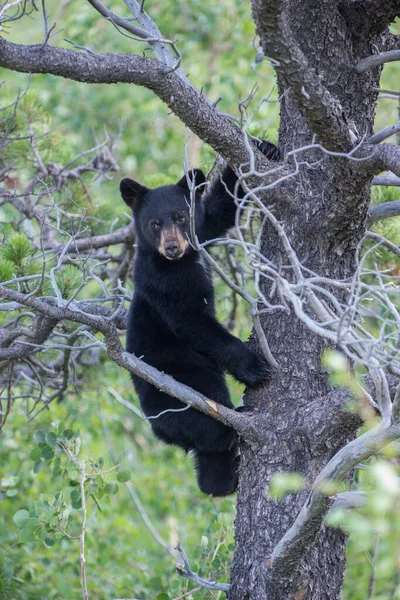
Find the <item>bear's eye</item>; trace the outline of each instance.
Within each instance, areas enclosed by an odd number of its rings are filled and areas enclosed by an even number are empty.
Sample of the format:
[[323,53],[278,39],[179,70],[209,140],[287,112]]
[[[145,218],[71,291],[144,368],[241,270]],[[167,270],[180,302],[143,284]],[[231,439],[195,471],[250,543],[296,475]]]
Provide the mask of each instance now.
[[183,224],[186,220],[185,216],[183,215],[178,215],[176,218],[176,222],[179,224]]
[[152,229],[155,230],[159,229],[161,225],[159,221],[152,221],[151,224],[150,223]]

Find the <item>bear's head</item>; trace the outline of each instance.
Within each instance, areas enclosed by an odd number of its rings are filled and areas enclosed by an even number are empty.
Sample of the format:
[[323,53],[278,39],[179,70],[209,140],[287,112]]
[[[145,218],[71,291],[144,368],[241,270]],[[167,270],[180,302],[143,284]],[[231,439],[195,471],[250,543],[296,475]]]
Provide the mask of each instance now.
[[[129,178],[124,178],[120,184],[120,192],[125,203],[132,209],[135,219],[135,227],[138,239],[138,243],[140,248],[156,251],[169,260],[179,260],[190,250],[190,217],[191,189],[194,181],[196,197],[200,198],[204,189],[205,177],[203,172],[199,168],[190,171],[185,175],[174,185],[161,186],[154,189],[150,189]],[[195,202],[195,223],[201,216],[201,202]]]

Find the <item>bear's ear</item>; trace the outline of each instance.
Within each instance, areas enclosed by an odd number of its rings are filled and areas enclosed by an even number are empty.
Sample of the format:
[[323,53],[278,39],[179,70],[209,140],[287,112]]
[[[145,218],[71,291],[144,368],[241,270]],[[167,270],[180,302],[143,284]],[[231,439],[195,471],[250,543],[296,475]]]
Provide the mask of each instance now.
[[145,195],[149,190],[148,188],[129,178],[123,178],[120,183],[120,192],[123,199],[128,206],[133,210],[136,208],[138,201],[145,196]]
[[[201,196],[203,193],[205,188],[204,184],[206,180],[204,173],[201,169],[193,169],[188,172],[188,176],[191,182],[195,181],[196,191],[196,195]],[[178,186],[189,192],[190,190],[189,188],[186,173],[177,183]],[[202,186],[198,188],[197,186]]]

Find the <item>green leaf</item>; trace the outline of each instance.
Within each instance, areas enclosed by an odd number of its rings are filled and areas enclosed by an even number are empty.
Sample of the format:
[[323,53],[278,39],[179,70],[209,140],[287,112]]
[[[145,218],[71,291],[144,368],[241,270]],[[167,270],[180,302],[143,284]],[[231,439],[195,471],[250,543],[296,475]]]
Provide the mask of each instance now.
[[107,483],[104,487],[104,492],[105,494],[114,495],[118,492],[118,484],[116,483]]
[[129,470],[121,470],[117,473],[117,477],[116,478],[118,482],[123,483],[124,483],[130,480],[131,476],[131,474]]
[[50,446],[46,445],[42,448],[41,454],[42,458],[43,458],[46,460],[51,460],[54,456],[54,451]]
[[41,430],[36,430],[33,436],[36,442],[41,443],[45,442],[46,437],[44,432]]
[[34,467],[33,470],[35,474],[39,473],[42,469],[43,467],[43,463],[41,460],[34,463]]
[[48,432],[46,435],[46,441],[49,446],[56,446],[57,442],[57,437],[55,433],[53,432]]
[[19,266],[23,263],[24,260],[29,258],[35,253],[35,247],[30,241],[24,233],[12,232],[6,239],[0,251],[0,255],[3,259],[8,260]]
[[39,523],[37,518],[31,517],[26,523],[26,528],[30,530],[31,531],[35,531],[35,530],[38,526]]
[[74,433],[73,430],[69,429],[67,429],[63,431],[63,437],[69,440],[70,440],[74,437]]
[[22,528],[20,532],[20,541],[23,542],[27,542],[34,541],[35,537],[35,535],[33,531],[29,529],[25,528]]
[[270,484],[269,493],[270,497],[276,500],[281,498],[290,493],[296,492],[302,489],[304,484],[303,479],[299,473],[295,472],[279,472],[274,474],[271,480]]
[[70,497],[72,502],[76,502],[80,500],[81,499],[81,495],[80,490],[76,489],[73,489],[70,494]]
[[15,514],[13,518],[14,523],[20,528],[25,526],[29,519],[29,514],[27,510],[23,509],[21,510],[20,510],[16,513]]
[[56,543],[55,539],[47,538],[43,541],[45,542],[46,546],[51,547],[55,545]]
[[35,462],[39,460],[41,460],[40,459],[42,455],[42,451],[40,447],[37,446],[30,452],[29,457],[30,459]]
[[14,263],[9,260],[1,258],[0,259],[0,282],[4,282],[9,281],[13,278],[13,275],[15,271],[15,267]]

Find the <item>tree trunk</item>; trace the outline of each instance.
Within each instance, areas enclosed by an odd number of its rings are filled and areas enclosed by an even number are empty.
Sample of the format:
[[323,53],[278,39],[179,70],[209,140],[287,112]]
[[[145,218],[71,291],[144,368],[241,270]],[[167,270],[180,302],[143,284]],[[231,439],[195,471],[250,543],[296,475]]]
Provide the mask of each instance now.
[[[279,573],[269,562],[273,549],[292,524],[305,501],[314,479],[336,451],[355,435],[357,423],[346,425],[346,415],[336,419],[331,409],[332,391],[321,363],[321,354],[329,343],[313,333],[291,313],[274,312],[264,318],[263,325],[273,354],[281,366],[266,389],[247,392],[244,404],[261,413],[257,418],[262,435],[257,439],[242,439],[241,448],[242,458],[236,522],[236,547],[229,600],[323,600],[340,599],[345,563],[346,536],[342,532],[321,526],[315,543],[304,554],[292,573]],[[322,159],[317,169],[310,169],[303,163],[297,176],[285,182],[283,191],[287,196],[287,204],[273,208],[302,264],[319,275],[334,279],[349,279],[354,273],[357,246],[364,232],[370,199],[370,175],[356,171],[351,161],[325,155],[319,149],[300,153],[298,160],[311,162]],[[341,103],[344,120],[368,138],[372,133],[376,100],[375,88],[379,86],[379,67],[360,76],[352,66],[358,60],[372,53],[372,41],[383,47],[382,37],[365,39],[352,34],[340,13],[329,11],[330,2],[307,2],[291,0],[288,13],[294,39],[333,98]],[[313,143],[314,131],[301,114],[288,86],[291,74],[285,66],[277,69],[279,93],[286,93],[281,104],[279,147],[285,152]],[[304,489],[279,501],[270,498],[268,493],[270,478],[278,472],[299,472],[304,479]],[[288,266],[288,258],[272,226],[268,224],[263,231],[262,253],[278,266]],[[266,56],[275,58],[273,34],[268,36],[268,23],[263,23],[262,2],[253,2],[254,14]],[[305,411],[313,401],[322,410]],[[338,148],[341,139],[332,139],[331,148]],[[267,283],[262,291],[267,295],[271,292]],[[305,85],[305,98],[309,91]]]

